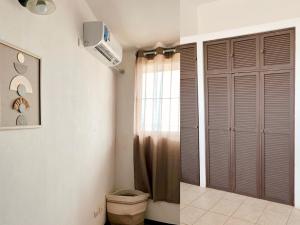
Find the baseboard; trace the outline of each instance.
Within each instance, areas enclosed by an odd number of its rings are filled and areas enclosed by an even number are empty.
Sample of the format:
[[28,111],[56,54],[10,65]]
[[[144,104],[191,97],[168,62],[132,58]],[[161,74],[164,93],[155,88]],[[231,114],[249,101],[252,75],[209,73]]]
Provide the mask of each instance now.
[[[176,224],[172,224],[160,222],[151,220],[145,219],[145,225],[174,225]],[[105,225],[110,225],[110,223],[108,222],[106,222]]]

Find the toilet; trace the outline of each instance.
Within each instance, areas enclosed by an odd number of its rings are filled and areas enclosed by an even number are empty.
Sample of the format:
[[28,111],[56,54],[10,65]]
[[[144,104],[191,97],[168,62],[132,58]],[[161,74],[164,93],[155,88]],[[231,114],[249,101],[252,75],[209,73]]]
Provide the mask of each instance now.
[[145,213],[147,206],[147,201],[149,197],[149,194],[136,190],[122,190],[106,195],[107,205],[107,209],[108,219],[111,225],[144,225],[144,219]]

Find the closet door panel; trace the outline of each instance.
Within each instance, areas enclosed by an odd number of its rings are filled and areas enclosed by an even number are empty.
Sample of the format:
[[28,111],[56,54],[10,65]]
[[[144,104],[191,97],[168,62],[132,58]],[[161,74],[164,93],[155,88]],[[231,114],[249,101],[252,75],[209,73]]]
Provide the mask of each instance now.
[[208,132],[209,147],[209,186],[217,188],[224,190],[230,190],[230,139],[229,132],[225,130],[210,129]]
[[258,196],[257,183],[257,140],[258,138],[256,133],[252,132],[244,132],[240,131],[235,133],[234,137],[235,159],[236,163],[235,168],[236,169],[235,176],[236,181],[235,188],[235,192],[242,194],[245,194],[256,197]]
[[263,186],[263,190],[264,198],[285,203],[293,204],[293,200],[293,149],[293,105],[293,81],[294,83],[293,73],[289,70],[284,71],[270,72],[266,72],[262,74],[263,92],[263,121],[262,125],[263,131],[262,136],[263,140],[263,144],[262,148],[264,161],[263,172],[263,177],[264,181]]
[[215,74],[226,73],[230,72],[230,41],[228,40],[221,40],[223,41],[209,42],[204,44],[205,66],[205,72],[208,74]]
[[207,164],[209,173],[208,178],[208,184],[209,186],[225,190],[230,190],[230,133],[229,129],[230,125],[229,118],[230,115],[229,110],[230,110],[229,103],[229,75],[225,74],[226,75],[211,76],[206,78],[206,85],[207,93],[206,100],[207,108],[206,106],[207,136],[208,142],[207,149]]
[[272,32],[261,35],[261,41],[260,39],[261,47],[261,68],[270,70],[287,69],[293,69],[294,65],[294,53],[295,45],[294,47],[295,40],[294,42],[295,37],[294,30],[286,30],[284,31]]
[[231,53],[232,59],[231,64],[233,72],[249,71],[258,70],[259,68],[259,40],[258,35],[252,35],[246,37],[240,38],[236,38],[231,40]]
[[258,73],[254,72],[255,73],[239,73],[233,75],[233,93],[232,104],[233,108],[232,112],[233,141],[233,152],[232,156],[233,160],[233,168],[235,188],[234,189],[236,192],[253,196],[258,196],[258,176],[259,156],[258,151],[259,144],[258,127],[259,123],[258,112],[259,88],[258,89],[259,81]]
[[198,102],[197,79],[197,45],[194,43],[180,46],[181,67],[180,68],[180,114],[180,135],[181,143],[180,141],[181,151],[181,180],[184,182],[196,185],[200,185],[200,177],[199,154],[199,146],[198,113]]
[[226,75],[215,76],[207,77],[207,90],[208,94],[207,97],[208,121],[208,125],[209,129],[222,129],[222,130],[230,128],[229,117],[229,77],[226,73]]
[[290,171],[289,167],[290,159],[289,153],[290,149],[290,135],[286,134],[266,133],[264,136],[264,168],[265,178],[264,197],[267,199],[276,201],[284,203],[290,203]]
[[197,77],[197,48],[196,44],[192,44],[187,45],[184,45],[180,47],[180,61],[181,75],[181,79],[190,79],[188,78],[196,79]]
[[185,182],[191,184],[199,185],[200,183],[200,178],[199,174],[200,170],[199,165],[199,151],[198,138],[199,134],[198,132],[198,128],[181,128],[181,167],[182,172],[181,176],[182,178],[182,182]]
[[194,128],[198,127],[198,106],[197,85],[197,81],[194,77],[189,79],[181,79],[181,97],[180,95],[181,101],[181,118],[180,116],[181,122],[181,126],[182,128],[186,128],[191,127],[189,128]]

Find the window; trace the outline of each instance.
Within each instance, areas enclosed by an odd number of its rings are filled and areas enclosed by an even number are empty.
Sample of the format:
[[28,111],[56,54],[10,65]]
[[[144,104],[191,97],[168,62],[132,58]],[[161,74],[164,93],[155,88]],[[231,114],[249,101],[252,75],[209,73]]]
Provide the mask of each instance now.
[[149,132],[179,132],[180,126],[180,80],[179,59],[178,63],[172,58],[164,58],[156,59],[160,56],[156,56],[155,59],[149,60],[143,60],[137,65],[141,72],[138,79],[140,87],[140,95],[137,100],[140,101],[140,115],[137,117],[140,131]]

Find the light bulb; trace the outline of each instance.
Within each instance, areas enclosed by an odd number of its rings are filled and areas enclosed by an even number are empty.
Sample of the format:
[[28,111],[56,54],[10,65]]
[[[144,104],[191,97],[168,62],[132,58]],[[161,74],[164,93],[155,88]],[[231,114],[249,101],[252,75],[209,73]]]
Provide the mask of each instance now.
[[39,0],[36,5],[36,9],[39,14],[47,14],[48,8],[47,3],[46,5],[45,1],[41,0]]

